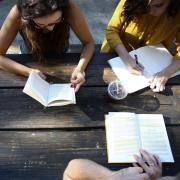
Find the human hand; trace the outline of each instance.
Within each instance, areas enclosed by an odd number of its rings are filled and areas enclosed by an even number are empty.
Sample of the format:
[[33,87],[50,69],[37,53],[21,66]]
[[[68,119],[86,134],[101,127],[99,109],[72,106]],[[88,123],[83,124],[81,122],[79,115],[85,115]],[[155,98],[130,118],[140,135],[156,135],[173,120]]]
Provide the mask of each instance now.
[[144,70],[144,66],[138,62],[137,64],[137,61],[130,56],[128,57],[130,58],[126,59],[125,63],[130,73],[138,75],[142,75]]
[[165,85],[170,76],[169,74],[168,76],[168,73],[162,71],[160,72],[155,74],[150,81],[150,88],[155,92],[159,92],[164,90],[165,89]]
[[85,82],[85,72],[81,72],[81,71],[75,69],[71,76],[71,79],[70,80],[73,88],[74,87],[75,88],[75,92],[77,92],[82,84]]
[[[145,169],[144,170],[148,175],[151,180],[156,180],[162,176],[162,163],[160,159],[157,155],[153,154],[150,153],[144,150],[140,150],[140,156],[136,155],[134,155],[135,160],[136,160],[141,167],[141,168]],[[137,167],[139,166],[135,163],[132,164],[136,167]]]
[[114,172],[113,171],[112,176],[109,177],[109,179],[107,178],[106,180],[148,180],[149,178],[149,176],[145,173],[143,173],[143,169],[140,167],[128,167],[130,168],[125,168],[116,172]]
[[44,81],[46,78],[46,77],[40,70],[36,69],[31,69],[30,74],[32,71],[36,72]]

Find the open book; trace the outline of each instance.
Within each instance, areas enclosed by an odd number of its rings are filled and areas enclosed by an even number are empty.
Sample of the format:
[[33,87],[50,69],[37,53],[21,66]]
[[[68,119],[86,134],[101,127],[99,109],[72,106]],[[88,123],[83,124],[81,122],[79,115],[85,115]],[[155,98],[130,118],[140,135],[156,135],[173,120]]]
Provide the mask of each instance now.
[[130,163],[135,162],[133,155],[135,154],[139,154],[139,149],[144,149],[150,152],[150,153],[157,154],[160,158],[162,162],[174,162],[173,156],[171,150],[162,114],[140,114],[121,112],[112,112],[105,116],[106,137],[107,139],[108,161],[110,163]]
[[23,92],[40,102],[40,103],[46,107],[53,106],[61,106],[69,104],[75,104],[76,102],[74,88],[72,88],[71,89],[70,84],[50,84],[44,80],[34,71],[32,71],[27,81],[23,90]]
[[[161,44],[154,46],[147,46],[139,48],[130,52],[129,54],[134,58],[135,53],[136,54],[138,58],[138,62],[140,62],[144,67],[144,74],[142,75],[137,75],[131,74],[128,70],[126,66],[120,58],[121,57],[117,57],[110,60],[108,62],[112,68],[112,69],[118,78],[121,82],[128,93],[132,93],[149,86],[150,85],[149,81],[152,76],[157,73],[161,71],[170,65],[173,59],[173,58],[169,51]],[[173,78],[176,75],[180,74],[180,70],[178,72],[172,75]]]

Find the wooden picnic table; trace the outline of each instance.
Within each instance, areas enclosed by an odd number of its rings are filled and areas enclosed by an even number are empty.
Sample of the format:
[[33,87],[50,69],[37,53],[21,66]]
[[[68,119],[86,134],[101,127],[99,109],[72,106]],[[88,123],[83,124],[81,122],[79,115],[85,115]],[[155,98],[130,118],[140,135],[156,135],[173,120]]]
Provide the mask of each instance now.
[[[30,97],[22,93],[23,87],[27,79],[23,77],[6,72],[0,70],[0,179],[5,180],[13,179],[42,180],[50,179],[51,180],[62,179],[63,172],[69,161],[75,158],[88,158],[113,169],[120,169],[124,167],[130,166],[130,164],[107,164],[107,158],[104,122],[104,114],[110,112],[118,111],[142,113],[163,113],[172,150],[175,160],[175,164],[165,164],[163,167],[163,174],[168,175],[174,175],[180,171],[180,75],[168,81],[166,89],[163,93],[154,93],[148,88],[130,95],[126,99],[119,101],[115,101],[109,98],[107,91],[107,84],[116,78],[107,63],[107,60],[115,56],[115,54],[105,54],[95,53],[93,58],[86,71],[86,82],[77,94],[77,104],[60,107],[51,107],[44,110],[42,105]],[[62,56],[49,56],[48,65],[44,66],[38,65],[35,60],[31,55],[7,55],[12,59],[32,67],[37,68],[48,74],[48,80],[56,83],[69,82],[70,76],[79,59],[80,54],[76,53],[69,53]]]

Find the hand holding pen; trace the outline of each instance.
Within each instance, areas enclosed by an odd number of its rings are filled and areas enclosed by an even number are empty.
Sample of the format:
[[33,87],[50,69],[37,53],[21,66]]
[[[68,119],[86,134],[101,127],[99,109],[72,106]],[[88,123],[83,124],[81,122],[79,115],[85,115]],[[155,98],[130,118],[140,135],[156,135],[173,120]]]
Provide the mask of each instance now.
[[138,55],[135,53],[136,51],[134,47],[129,43],[128,43],[130,48],[134,51],[135,55],[134,53],[134,58],[132,57],[128,54],[128,56],[126,56],[125,61],[124,61],[128,69],[132,74],[141,75],[143,74],[144,70],[144,66],[140,63],[139,63],[138,59]]
[[140,63],[139,63],[137,54],[134,54],[136,65],[136,69],[142,74],[143,74],[144,68],[144,66]]
[[140,62],[139,64],[138,57],[135,53],[134,58],[132,58],[129,54],[129,56],[126,60],[125,62],[128,69],[132,74],[141,75],[143,74],[144,70],[144,68],[142,64]]

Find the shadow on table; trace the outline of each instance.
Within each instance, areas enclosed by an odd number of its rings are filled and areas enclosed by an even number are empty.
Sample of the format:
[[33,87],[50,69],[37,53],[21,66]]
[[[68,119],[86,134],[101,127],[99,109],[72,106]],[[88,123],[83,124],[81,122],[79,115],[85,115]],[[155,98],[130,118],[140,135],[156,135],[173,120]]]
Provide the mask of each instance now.
[[128,96],[126,99],[118,101],[113,100],[106,94],[105,96],[88,98],[83,97],[82,96],[80,101],[78,98],[77,103],[78,106],[92,121],[97,120],[104,121],[104,115],[107,114],[109,113],[107,112],[126,112],[145,113],[150,113],[155,112],[159,109],[160,105],[159,99],[150,95],[144,95],[132,96]]

